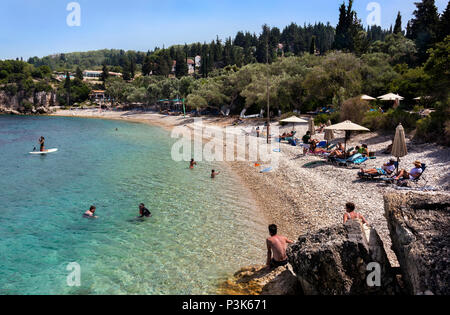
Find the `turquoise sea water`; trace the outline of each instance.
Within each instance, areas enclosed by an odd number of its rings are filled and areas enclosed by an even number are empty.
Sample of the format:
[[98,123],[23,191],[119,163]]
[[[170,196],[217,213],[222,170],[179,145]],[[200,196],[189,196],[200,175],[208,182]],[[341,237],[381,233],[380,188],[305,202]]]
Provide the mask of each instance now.
[[[0,116],[0,294],[213,294],[220,280],[246,265],[264,261],[265,223],[249,199],[248,194],[235,177],[223,165],[203,163],[194,171],[188,169],[187,164],[174,162],[169,154],[174,141],[165,130],[147,125],[113,121],[71,118]],[[68,287],[66,280],[69,273],[66,268],[71,261],[81,265],[81,287]],[[42,156],[28,155],[41,135],[46,136],[46,148],[59,148],[59,153]],[[153,214],[153,218],[141,222],[136,220],[139,202],[144,202]],[[83,219],[82,214],[92,204],[97,206],[98,220]],[[214,181],[209,178],[211,168],[221,169],[224,173]]]

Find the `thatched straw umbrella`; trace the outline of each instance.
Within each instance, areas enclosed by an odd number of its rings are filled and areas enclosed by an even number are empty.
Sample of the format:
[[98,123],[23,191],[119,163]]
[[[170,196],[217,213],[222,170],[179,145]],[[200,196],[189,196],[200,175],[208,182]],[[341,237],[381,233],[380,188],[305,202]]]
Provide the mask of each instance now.
[[404,127],[400,124],[397,128],[392,150],[392,155],[397,158],[398,163],[397,170],[397,172],[399,168],[400,158],[401,158],[409,154],[408,153],[406,142],[405,132]]
[[[325,132],[324,139],[327,140],[328,143],[333,140],[334,140],[335,137],[334,132],[333,130],[325,130]],[[330,120],[328,120],[327,125],[329,128],[332,125]]]
[[345,154],[347,150],[347,141],[350,135],[351,130],[352,131],[370,131],[370,130],[362,126],[356,124],[348,120],[348,121],[343,122],[335,125],[330,126],[324,129],[326,130],[345,131]]
[[292,123],[293,125],[293,129],[295,132],[295,124],[302,123],[308,123],[308,121],[302,119],[295,116],[292,116],[292,117],[282,120],[279,122],[288,123]]

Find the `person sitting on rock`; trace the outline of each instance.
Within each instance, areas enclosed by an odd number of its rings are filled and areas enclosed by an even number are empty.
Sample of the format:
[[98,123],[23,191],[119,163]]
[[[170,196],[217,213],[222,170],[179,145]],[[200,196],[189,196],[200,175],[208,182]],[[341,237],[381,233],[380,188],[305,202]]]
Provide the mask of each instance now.
[[292,244],[294,242],[283,236],[278,235],[278,229],[276,225],[270,225],[269,228],[270,237],[267,240],[267,246],[268,250],[267,259],[267,265],[271,268],[275,268],[285,266],[289,263],[288,262],[286,252],[288,244]]
[[358,220],[362,221],[363,224],[369,225],[369,224],[365,218],[364,217],[364,216],[356,212],[355,211],[356,207],[354,203],[347,203],[346,206],[346,212],[344,216],[344,224],[345,224],[349,221],[354,220]]

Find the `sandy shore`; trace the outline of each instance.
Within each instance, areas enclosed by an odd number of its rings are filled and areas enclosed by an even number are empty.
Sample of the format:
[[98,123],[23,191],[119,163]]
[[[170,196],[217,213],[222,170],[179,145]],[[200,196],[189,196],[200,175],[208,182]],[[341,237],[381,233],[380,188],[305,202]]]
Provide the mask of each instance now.
[[[387,223],[384,216],[383,194],[395,188],[375,182],[360,181],[357,177],[358,169],[343,168],[324,163],[320,157],[303,155],[301,148],[282,144],[279,156],[279,167],[271,173],[261,174],[252,162],[227,162],[231,169],[238,175],[242,182],[251,192],[266,221],[279,225],[281,232],[294,240],[307,231],[312,231],[342,222],[345,203],[350,201],[355,203],[359,212],[363,214],[372,226],[376,228],[382,239],[392,264],[396,266],[398,263],[392,250]],[[439,190],[450,190],[450,180],[448,176],[450,169],[450,149],[432,144],[414,145],[408,140],[410,154],[401,161],[401,168],[412,169],[412,163],[417,160],[429,165],[424,177],[427,185]],[[65,110],[56,112],[53,116],[79,117],[123,120],[150,124],[160,126],[169,130],[177,126],[184,126],[193,129],[194,119],[177,116],[165,116],[153,113],[101,111],[97,110]],[[366,133],[354,137],[350,140],[349,147],[367,143],[371,151],[376,152],[377,159],[368,161],[363,168],[379,167],[388,161],[392,156],[381,154],[391,142],[394,135],[383,136],[373,133]],[[203,124],[212,128],[221,129],[231,126],[233,119],[217,118],[203,118]],[[253,131],[257,123],[249,122],[243,125],[232,127],[231,131],[242,136]],[[306,134],[307,126],[295,127],[299,135]],[[344,134],[337,134],[337,141],[342,140]],[[310,162],[320,162],[315,165],[307,167]],[[314,136],[318,139],[323,139],[323,134]]]

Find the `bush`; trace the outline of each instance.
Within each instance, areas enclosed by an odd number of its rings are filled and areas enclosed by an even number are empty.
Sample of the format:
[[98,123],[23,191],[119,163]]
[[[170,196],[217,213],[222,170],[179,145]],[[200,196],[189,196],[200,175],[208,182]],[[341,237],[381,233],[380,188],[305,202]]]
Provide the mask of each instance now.
[[378,111],[374,111],[374,112],[367,112],[363,120],[363,125],[373,131],[381,130],[382,129],[384,125],[385,115],[382,113]]
[[25,114],[26,113],[32,112],[33,108],[33,104],[30,102],[26,100],[23,100],[21,103],[22,107],[23,106]]
[[446,104],[438,104],[436,112],[425,118],[421,119],[417,122],[417,127],[416,132],[415,139],[422,142],[436,142],[445,145],[450,146],[450,107]]
[[338,112],[333,112],[335,113],[327,114],[319,114],[319,115],[315,117],[315,124],[319,125],[322,124],[327,124],[329,120],[330,120],[332,124],[336,124],[339,123],[340,117],[340,113]]
[[342,121],[349,120],[357,124],[362,124],[365,116],[368,111],[369,111],[370,107],[367,101],[363,100],[359,97],[355,97],[347,100],[342,104],[340,113],[340,117]]
[[387,130],[395,130],[400,123],[407,130],[412,130],[416,128],[417,122],[421,116],[416,113],[410,113],[400,109],[390,109],[384,116],[383,122],[382,129]]

